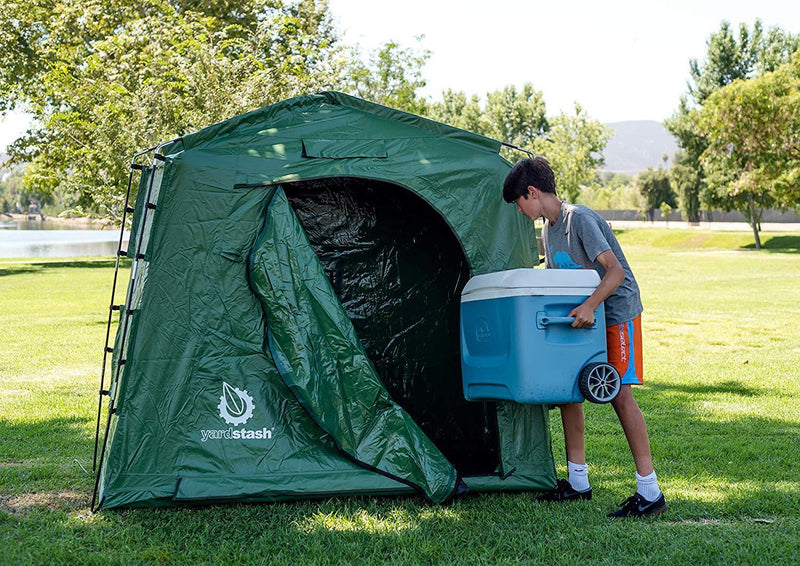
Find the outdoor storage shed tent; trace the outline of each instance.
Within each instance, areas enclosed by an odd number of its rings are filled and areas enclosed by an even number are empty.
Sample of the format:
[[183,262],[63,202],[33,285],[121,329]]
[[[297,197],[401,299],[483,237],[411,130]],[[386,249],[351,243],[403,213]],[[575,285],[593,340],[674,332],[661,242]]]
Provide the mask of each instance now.
[[112,355],[108,418],[95,496],[100,508],[212,501],[265,501],[339,494],[386,494],[419,491],[432,502],[444,502],[456,492],[461,477],[472,490],[542,489],[556,482],[545,410],[541,406],[466,402],[461,391],[458,314],[460,292],[470,275],[533,265],[537,260],[533,227],[502,200],[500,189],[510,164],[499,156],[500,142],[331,91],[294,98],[239,116],[158,147],[149,166],[133,166],[141,172],[128,253],[134,263]]

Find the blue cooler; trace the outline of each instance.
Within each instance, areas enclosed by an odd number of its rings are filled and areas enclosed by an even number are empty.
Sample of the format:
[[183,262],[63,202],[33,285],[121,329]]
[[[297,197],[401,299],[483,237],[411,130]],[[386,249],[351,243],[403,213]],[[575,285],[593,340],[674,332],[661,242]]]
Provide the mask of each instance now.
[[500,400],[539,404],[581,402],[585,399],[578,386],[578,376],[589,362],[607,362],[604,307],[600,306],[595,313],[595,323],[590,329],[574,329],[567,315],[593,292],[601,280],[594,270],[574,269],[516,269],[473,277],[464,288],[461,298],[461,344],[463,388],[466,399],[471,401]]

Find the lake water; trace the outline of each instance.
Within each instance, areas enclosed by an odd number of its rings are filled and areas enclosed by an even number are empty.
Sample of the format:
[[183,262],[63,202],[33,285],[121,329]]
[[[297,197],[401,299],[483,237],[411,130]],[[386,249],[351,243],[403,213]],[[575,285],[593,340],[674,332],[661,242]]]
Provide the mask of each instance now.
[[[67,225],[60,225],[46,222],[10,221],[1,221],[0,226],[0,258],[47,257],[115,256],[119,241],[119,230],[102,230],[84,229]],[[127,247],[129,234],[126,230],[123,241],[123,250]]]

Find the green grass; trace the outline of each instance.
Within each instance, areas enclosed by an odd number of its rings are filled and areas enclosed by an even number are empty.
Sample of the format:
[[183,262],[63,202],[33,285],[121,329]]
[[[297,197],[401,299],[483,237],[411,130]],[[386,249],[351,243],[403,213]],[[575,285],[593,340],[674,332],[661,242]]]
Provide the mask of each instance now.
[[[93,479],[72,460],[91,465],[98,388],[113,262],[96,260],[49,262],[0,260],[0,564],[47,563],[395,563],[661,563],[796,564],[800,556],[800,411],[796,400],[800,397],[800,234],[763,235],[768,252],[749,251],[750,234],[651,229],[618,233],[642,287],[646,385],[635,392],[648,421],[657,473],[669,504],[668,512],[653,520],[613,523],[604,515],[635,489],[631,457],[611,407],[587,405],[587,447],[595,499],[563,507],[535,505],[528,493],[475,494],[445,507],[431,507],[416,498],[332,499],[289,503],[87,512]],[[561,474],[563,453],[557,415],[553,414],[554,449]]]
[[[614,230],[626,250],[629,246],[678,250],[708,250],[712,249],[723,250],[746,250],[755,248],[752,232],[711,231],[706,229],[635,229]],[[779,252],[800,252],[800,235],[782,232],[773,232],[761,231],[760,236],[763,250]]]

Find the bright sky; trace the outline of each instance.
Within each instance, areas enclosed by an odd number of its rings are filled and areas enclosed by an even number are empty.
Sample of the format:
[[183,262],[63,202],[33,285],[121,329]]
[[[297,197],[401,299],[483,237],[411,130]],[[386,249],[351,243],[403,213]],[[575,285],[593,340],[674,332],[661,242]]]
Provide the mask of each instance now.
[[[527,81],[543,92],[549,114],[571,110],[577,100],[592,117],[603,122],[646,119],[662,121],[677,108],[680,96],[686,92],[690,58],[704,59],[707,38],[718,29],[723,18],[735,26],[761,19],[765,27],[778,26],[793,33],[800,33],[800,3],[796,0],[581,0],[544,2],[533,0],[407,0],[389,3],[376,0],[329,0],[329,6],[348,42],[372,48],[392,38],[406,46],[418,45],[434,52],[424,71],[428,85],[423,93],[437,99],[446,88],[482,95],[510,84],[519,87]],[[425,36],[420,44],[413,39],[421,34]]]
[[9,144],[26,131],[28,123],[28,119],[25,114],[18,112],[12,112],[4,117],[0,117],[0,153],[4,153],[7,146]]
[[[329,0],[330,9],[347,42],[371,49],[393,39],[404,46],[425,48],[434,52],[424,70],[428,85],[422,94],[437,99],[446,88],[482,95],[510,84],[519,87],[527,81],[543,92],[549,114],[570,110],[577,100],[593,118],[605,122],[646,119],[662,121],[677,108],[679,98],[686,90],[689,58],[704,58],[707,40],[725,18],[735,26],[760,18],[766,27],[777,26],[794,33],[800,33],[800,2],[787,0],[606,0],[602,2],[581,0],[539,2],[535,0],[409,0],[388,2],[377,0]],[[26,118],[13,113],[0,122],[0,151],[26,129]],[[415,37],[425,35],[419,44]]]

